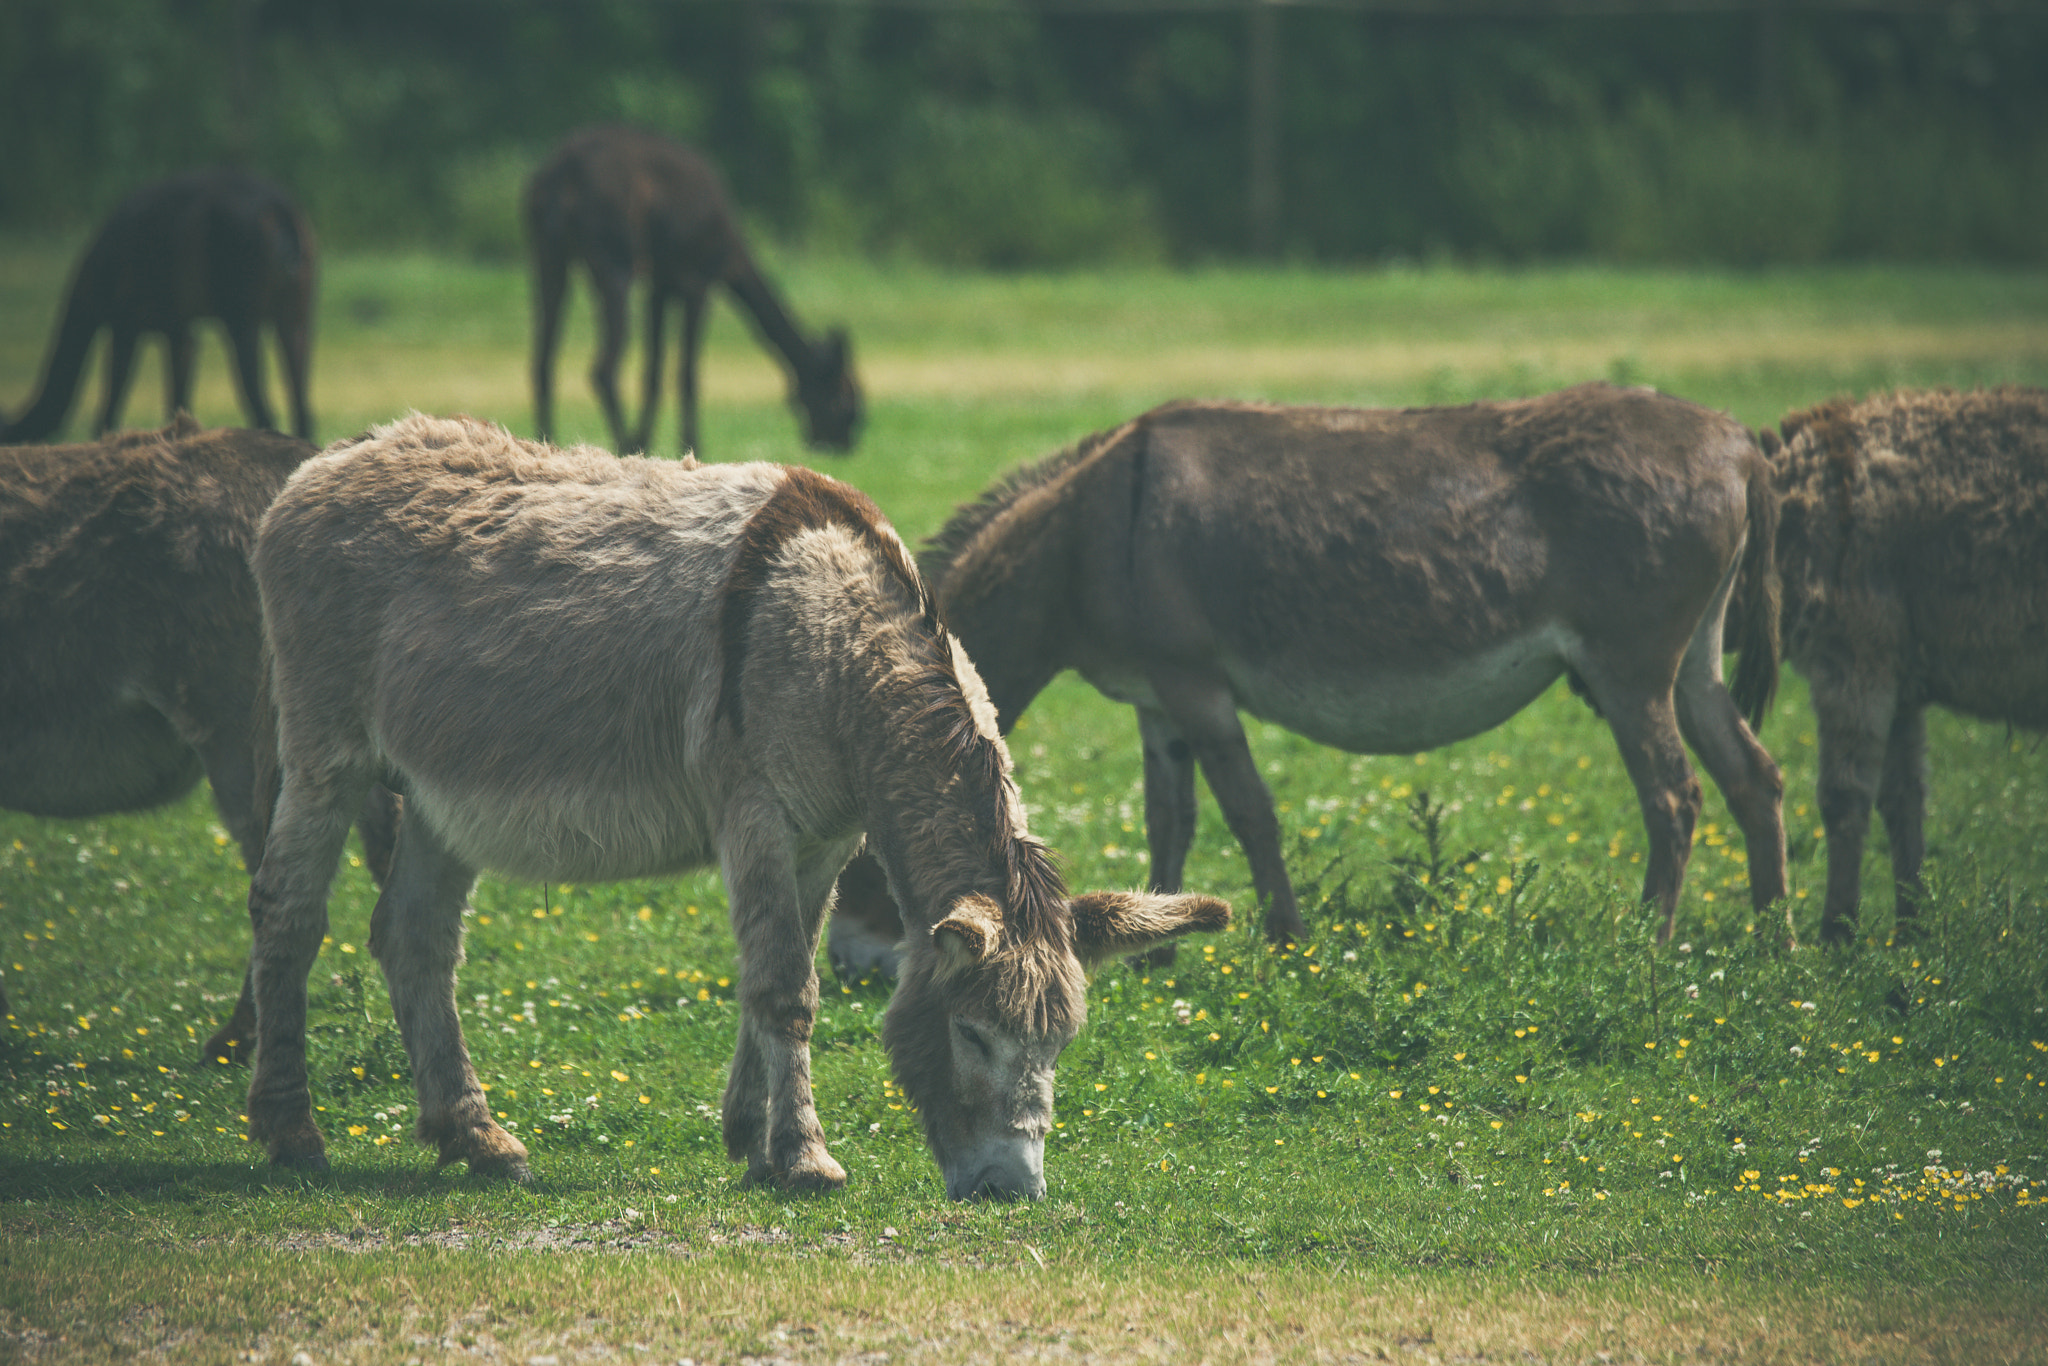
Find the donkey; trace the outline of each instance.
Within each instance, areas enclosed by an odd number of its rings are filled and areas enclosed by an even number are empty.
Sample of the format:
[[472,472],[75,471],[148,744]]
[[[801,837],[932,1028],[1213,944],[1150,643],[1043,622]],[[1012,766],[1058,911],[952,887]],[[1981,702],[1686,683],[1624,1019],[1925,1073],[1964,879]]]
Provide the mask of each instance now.
[[1856,934],[1862,856],[1874,801],[1889,837],[1898,925],[1909,928],[1920,901],[1927,780],[1925,709],[1931,705],[2028,728],[2048,728],[2048,390],[2007,388],[1980,392],[1900,392],[1853,402],[1841,399],[1784,418],[1781,441],[1767,430],[1761,436],[1783,501],[1776,548],[1783,576],[1782,649],[1810,685],[1819,739],[1819,804],[1827,837],[1828,875],[1820,939],[1848,943]]
[[740,951],[741,1028],[722,1107],[725,1145],[750,1182],[813,1192],[844,1186],[811,1100],[808,1045],[819,997],[814,957],[836,874],[866,839],[905,914],[908,958],[885,1019],[884,1040],[953,1197],[1041,1195],[1054,1062],[1085,1020],[1085,966],[1174,935],[1228,924],[1228,905],[1212,898],[1109,892],[1069,898],[1045,848],[1029,836],[986,694],[891,528],[857,490],[801,468],[616,458],[589,446],[557,451],[473,421],[411,416],[308,462],[265,518],[254,561],[274,660],[283,786],[263,865],[252,883],[259,1041],[248,1106],[249,1132],[280,1165],[325,1166],[305,1073],[306,976],[325,929],[325,894],[350,812],[381,778],[407,797],[392,874],[374,912],[369,945],[383,968],[416,1081],[419,1139],[476,1173],[526,1179],[527,1149],[492,1120],[463,1041],[454,995],[464,904],[479,868],[537,880],[609,880],[662,874],[718,861]]
[[204,169],[181,174],[137,190],[115,208],[77,265],[37,396],[12,424],[0,419],[0,443],[45,440],[62,426],[74,400],[93,339],[102,328],[110,331],[104,394],[93,434],[100,435],[119,425],[137,343],[144,332],[162,333],[168,343],[167,417],[191,405],[196,346],[193,325],[199,318],[216,317],[226,329],[242,405],[254,427],[276,427],[265,390],[261,330],[274,328],[283,358],[294,434],[309,441],[313,430],[307,391],[316,248],[312,229],[298,206],[279,187],[238,169]]
[[[921,563],[949,621],[985,679],[1001,725],[1010,725],[1053,676],[1070,667],[1139,714],[1152,888],[1177,889],[1194,831],[1198,763],[1248,859],[1270,941],[1300,940],[1306,932],[1283,859],[1277,819],[1237,718],[1240,709],[1352,752],[1409,754],[1498,726],[1566,673],[1608,721],[1636,788],[1651,850],[1642,896],[1660,912],[1659,941],[1669,937],[1703,795],[1680,740],[1689,741],[1722,790],[1749,845],[1752,899],[1760,909],[1786,893],[1780,771],[1752,735],[1776,685],[1775,602],[1768,599],[1775,509],[1763,460],[1740,423],[1674,398],[1595,383],[1528,400],[1405,410],[1324,409],[1212,402],[1168,404],[1000,480],[931,539]],[[1742,614],[1753,635],[1732,699],[1721,678],[1722,617],[1746,561],[1757,600]],[[849,933],[835,960],[872,961],[890,922],[871,897],[841,908]]]
[[[127,433],[93,445],[0,447],[0,807],[46,817],[74,818],[157,807],[183,797],[205,774],[218,812],[252,872],[260,865],[276,766],[260,661],[262,638],[257,590],[248,564],[261,514],[313,447],[291,437],[238,429],[204,431],[183,413],[164,431]],[[364,803],[359,824],[373,874],[387,870],[398,816],[390,795],[379,788]],[[247,976],[233,1016],[203,1045],[202,1060],[238,1056],[242,1040],[254,1045],[253,1001]]]
[[[804,414],[807,442],[816,449],[850,451],[862,418],[862,397],[851,367],[848,336],[837,328],[818,341],[807,337],[748,253],[719,174],[698,152],[641,129],[606,125],[583,129],[569,136],[534,174],[525,190],[523,209],[535,278],[536,325],[532,375],[538,433],[545,442],[552,432],[552,370],[569,267],[579,261],[588,273],[600,316],[600,348],[590,376],[620,451],[646,450],[657,412],[668,300],[679,300],[683,314],[679,376],[682,449],[697,450],[697,366],[710,290],[723,283],[754,320],[762,340],[783,358],[792,380],[791,404]],[[642,411],[638,427],[629,434],[617,395],[616,372],[625,343],[628,295],[634,279],[645,277],[647,287]]]

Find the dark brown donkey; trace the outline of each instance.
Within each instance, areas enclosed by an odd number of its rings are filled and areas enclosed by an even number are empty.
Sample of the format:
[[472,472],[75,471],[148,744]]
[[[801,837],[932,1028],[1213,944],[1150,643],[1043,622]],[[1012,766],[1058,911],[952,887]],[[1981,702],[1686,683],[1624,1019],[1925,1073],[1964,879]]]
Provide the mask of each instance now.
[[[570,265],[580,261],[588,275],[598,304],[600,341],[590,376],[620,451],[646,450],[657,414],[667,303],[679,300],[683,314],[679,374],[682,449],[697,449],[697,366],[710,290],[723,283],[752,317],[762,340],[784,359],[791,378],[791,404],[804,415],[807,443],[838,452],[851,449],[862,417],[862,396],[852,372],[847,334],[836,328],[819,341],[807,337],[748,253],[719,175],[698,152],[641,129],[609,125],[583,129],[569,136],[534,174],[525,191],[524,216],[534,270],[535,334],[532,373],[537,429],[544,440],[552,434],[552,368]],[[639,426],[630,434],[618,399],[616,373],[626,340],[629,292],[635,279],[646,279],[643,404]]]
[[[1749,844],[1752,899],[1762,908],[1786,893],[1780,776],[1722,683],[1722,618],[1745,558],[1765,598],[1775,516],[1765,463],[1743,427],[1728,417],[1649,391],[1590,384],[1531,400],[1390,412],[1191,402],[1166,406],[1007,477],[956,514],[930,544],[921,564],[1007,726],[1062,669],[1074,668],[1109,697],[1135,705],[1143,746],[1152,886],[1177,888],[1194,830],[1197,763],[1249,861],[1271,940],[1304,935],[1272,805],[1238,719],[1242,710],[1352,752],[1409,754],[1498,726],[1569,672],[1609,723],[1638,794],[1651,850],[1642,895],[1661,912],[1660,939],[1670,932],[1702,798],[1681,735],[1715,778]],[[1753,629],[1736,688],[1757,719],[1775,687],[1775,602],[1758,600],[1741,614]],[[855,909],[856,868],[841,889],[846,931],[876,922]],[[835,960],[861,960],[854,948],[835,939]]]
[[1926,797],[1926,707],[1932,705],[2033,729],[2048,728],[2048,391],[2012,388],[1983,392],[1910,392],[1832,403],[1785,418],[1783,444],[1763,433],[1783,503],[1776,551],[1783,574],[1785,656],[1809,681],[1819,737],[1819,803],[1827,835],[1828,881],[1820,938],[1845,943],[1855,934],[1865,840],[1874,802],[1888,833],[1899,924],[1909,925],[1920,895]]
[[136,191],[115,208],[77,265],[38,393],[26,411],[11,423],[0,422],[0,442],[43,441],[61,428],[72,406],[93,340],[102,329],[109,330],[104,393],[94,435],[118,427],[138,340],[146,332],[167,339],[167,416],[191,406],[198,319],[217,318],[225,328],[243,408],[254,427],[276,428],[263,376],[262,328],[274,328],[282,354],[295,434],[310,441],[313,425],[306,397],[315,266],[315,240],[303,213],[279,188],[253,175],[230,169],[206,169],[181,174]]
[[493,1119],[468,1054],[454,998],[465,902],[480,867],[538,881],[643,878],[716,862],[724,875],[739,954],[740,1026],[722,1111],[727,1151],[753,1182],[824,1191],[847,1181],[825,1143],[811,1092],[809,1043],[819,1000],[814,958],[836,875],[865,839],[905,908],[908,953],[882,1036],[952,1196],[1041,1195],[1055,1061],[1086,1018],[1085,965],[1191,930],[1223,928],[1229,907],[1207,896],[1067,895],[1046,849],[1029,835],[992,708],[969,659],[945,629],[901,542],[863,494],[802,467],[617,458],[589,447],[556,451],[479,423],[412,416],[307,463],[265,516],[254,561],[274,663],[283,781],[264,861],[252,884],[259,1039],[247,1110],[251,1133],[281,1165],[325,1166],[306,1075],[306,977],[325,931],[327,890],[351,815],[377,780],[395,774],[407,802],[397,853],[369,933],[413,1068],[421,1139],[478,1174],[525,1177],[527,1149]]
[[[163,431],[124,434],[95,444],[0,448],[0,807],[48,817],[78,817],[151,808],[176,800],[207,776],[219,815],[252,872],[259,866],[275,777],[274,734],[262,688],[258,592],[248,565],[259,519],[288,477],[314,450],[296,438],[242,429],[200,430],[188,415]],[[379,790],[359,821],[372,872],[388,869],[396,819],[393,798]],[[232,1056],[253,1042],[253,1006],[247,979],[234,1016],[203,1046],[202,1059]]]

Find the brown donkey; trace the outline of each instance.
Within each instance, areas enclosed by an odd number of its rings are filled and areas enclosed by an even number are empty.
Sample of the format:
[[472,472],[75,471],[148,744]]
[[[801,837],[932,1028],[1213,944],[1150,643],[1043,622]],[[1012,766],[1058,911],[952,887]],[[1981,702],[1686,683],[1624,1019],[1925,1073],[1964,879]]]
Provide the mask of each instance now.
[[[1498,726],[1568,673],[1610,724],[1638,794],[1651,848],[1643,895],[1661,913],[1660,938],[1669,937],[1702,798],[1681,735],[1718,782],[1749,844],[1752,898],[1760,909],[1786,893],[1780,775],[1722,684],[1722,618],[1745,556],[1765,597],[1774,513],[1765,466],[1744,428],[1729,418],[1651,391],[1588,385],[1529,400],[1394,411],[1187,402],[1163,407],[1003,479],[934,536],[922,564],[1006,727],[1059,671],[1073,667],[1106,695],[1136,707],[1144,755],[1146,820],[1153,888],[1177,888],[1194,830],[1197,763],[1249,860],[1269,939],[1294,940],[1306,932],[1283,861],[1278,823],[1237,717],[1241,710],[1352,752],[1409,754]],[[1743,616],[1756,627],[1737,688],[1755,719],[1775,688],[1775,601],[1757,601]],[[868,952],[835,940],[834,960],[870,961],[889,924],[870,898],[841,909],[848,931],[869,927]]]
[[813,962],[836,875],[866,837],[906,915],[908,955],[883,1028],[897,1077],[919,1113],[951,1196],[1041,1195],[1055,1061],[1085,1018],[1084,965],[1182,932],[1226,925],[1229,907],[1215,899],[1104,892],[1068,899],[1044,847],[1028,835],[992,710],[971,663],[943,627],[901,543],[863,494],[802,468],[628,459],[526,443],[480,423],[413,416],[306,464],[265,518],[255,560],[274,660],[284,784],[263,865],[252,884],[259,1042],[248,1106],[250,1133],[283,1165],[324,1166],[305,1073],[306,978],[325,929],[325,895],[351,812],[380,777],[406,793],[406,818],[370,936],[414,1070],[421,1140],[476,1172],[524,1178],[527,1150],[493,1121],[466,1052],[454,996],[465,900],[479,868],[542,881],[637,878],[719,863],[739,944],[741,1024],[723,1107],[725,1145],[751,1181],[813,1191],[844,1185],[811,1101],[808,1046],[819,995]]
[[1926,707],[1933,705],[2022,727],[2048,729],[2048,391],[2011,388],[1984,392],[1910,392],[1832,403],[1785,418],[1783,443],[1763,433],[1783,503],[1777,545],[1784,597],[1782,628],[1785,656],[1809,680],[1819,739],[1819,804],[1827,835],[1828,881],[1820,938],[1843,943],[1855,937],[1865,839],[1874,802],[1888,832],[1899,924],[1909,925],[1920,895],[1926,797]]
[[[181,797],[206,775],[218,813],[252,871],[259,866],[274,782],[273,734],[262,689],[260,603],[248,562],[263,511],[313,447],[287,436],[237,429],[203,431],[184,414],[165,431],[129,433],[94,444],[0,448],[0,807],[48,817],[80,817],[157,807]],[[397,813],[381,788],[364,807],[360,826],[373,872],[388,867]],[[254,1039],[252,998],[247,978],[234,1015],[202,1048],[203,1060],[232,1055]]]
[[[838,452],[852,449],[862,414],[862,397],[852,371],[847,334],[836,328],[820,340],[808,339],[746,249],[719,175],[699,153],[650,132],[611,124],[584,129],[568,137],[534,174],[525,191],[524,216],[534,270],[535,332],[532,377],[538,433],[544,441],[552,434],[552,368],[570,265],[579,261],[588,273],[599,311],[600,347],[590,376],[620,451],[646,450],[657,414],[667,302],[678,299],[683,313],[679,375],[682,449],[697,450],[697,366],[710,290],[723,283],[752,317],[762,340],[784,359],[792,381],[791,403],[804,414],[809,445]],[[647,279],[642,410],[638,428],[629,434],[617,393],[616,372],[626,339],[628,294],[638,278]]]
[[167,416],[191,406],[197,320],[215,317],[225,326],[241,402],[253,427],[276,428],[263,377],[262,328],[274,328],[283,359],[294,433],[309,441],[313,432],[307,392],[316,249],[312,229],[295,203],[275,185],[232,168],[186,172],[138,190],[115,208],[77,265],[37,396],[12,424],[0,420],[0,442],[36,442],[57,433],[71,408],[94,337],[104,328],[109,332],[104,393],[94,435],[118,427],[137,343],[144,332],[167,338]]

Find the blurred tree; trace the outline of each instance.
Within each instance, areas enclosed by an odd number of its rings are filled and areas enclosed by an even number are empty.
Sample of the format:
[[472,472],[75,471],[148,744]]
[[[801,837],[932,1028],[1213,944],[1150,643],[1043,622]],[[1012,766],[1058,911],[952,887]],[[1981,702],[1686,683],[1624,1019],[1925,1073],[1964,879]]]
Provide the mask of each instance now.
[[[1243,255],[1253,243],[1252,184],[1259,184],[1268,246],[1280,256],[1338,261],[1447,254],[1511,260],[1566,256],[1681,262],[1944,257],[2043,262],[2048,246],[2048,5],[2024,0],[1801,0],[1698,6],[1675,0],[1300,0],[1272,7],[1254,44],[1243,0],[9,0],[0,7],[0,229],[76,229],[146,178],[200,162],[241,161],[282,179],[306,204],[329,242],[426,241],[496,255],[518,250],[511,209],[526,167],[569,127],[628,118],[706,147],[757,225],[791,241],[997,267]],[[1250,125],[1254,52],[1270,52],[1271,150],[1254,175]]]

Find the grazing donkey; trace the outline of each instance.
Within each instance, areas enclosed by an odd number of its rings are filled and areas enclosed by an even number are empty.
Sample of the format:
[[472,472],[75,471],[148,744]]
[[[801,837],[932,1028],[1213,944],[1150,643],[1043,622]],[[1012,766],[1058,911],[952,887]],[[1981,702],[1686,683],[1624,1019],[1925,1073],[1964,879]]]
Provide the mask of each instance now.
[[323,1167],[325,1146],[310,1112],[305,1050],[306,976],[325,929],[325,896],[349,813],[372,783],[388,777],[408,802],[394,864],[370,930],[415,1074],[421,1140],[477,1173],[525,1178],[527,1150],[492,1120],[465,1047],[454,998],[465,899],[481,867],[539,881],[632,879],[719,862],[739,943],[741,1023],[722,1113],[726,1148],[752,1181],[811,1191],[841,1187],[847,1175],[827,1150],[810,1091],[808,1044],[819,996],[813,961],[836,874],[866,837],[905,913],[909,952],[883,1037],[953,1196],[1041,1194],[1054,1062],[1084,1021],[1086,964],[1174,935],[1227,925],[1229,907],[1213,898],[1100,893],[1069,899],[1044,847],[1027,835],[1005,748],[975,669],[944,628],[901,543],[863,494],[803,468],[629,459],[521,442],[494,426],[414,415],[307,463],[265,518],[255,560],[273,656],[284,783],[263,866],[253,881],[259,1042],[248,1106],[250,1132],[279,1164]]
[[[91,445],[0,447],[0,807],[53,818],[155,808],[185,795],[205,774],[220,816],[252,872],[260,865],[275,767],[260,661],[262,638],[257,589],[248,564],[261,514],[313,447],[291,437],[241,429],[202,431],[187,414],[162,431],[128,433]],[[388,868],[396,815],[390,796],[379,789],[364,806],[360,827],[373,873]],[[241,1041],[254,1042],[252,997],[247,979],[233,1017],[203,1046],[202,1059],[236,1055]]]
[[1783,577],[1782,639],[1785,655],[1810,684],[1819,737],[1819,804],[1827,835],[1828,877],[1820,938],[1847,943],[1856,932],[1862,858],[1874,800],[1888,833],[1899,925],[1908,925],[1920,899],[1926,795],[1925,707],[1932,705],[2029,728],[2048,728],[2048,391],[2008,388],[1982,392],[1910,392],[1834,402],[1784,418],[1782,444],[1767,430],[1762,436],[1783,501],[1776,550]]
[[[551,435],[553,362],[570,265],[581,261],[589,276],[599,309],[600,347],[590,376],[620,451],[643,451],[651,440],[658,405],[667,302],[679,299],[683,314],[679,376],[682,449],[697,450],[698,358],[711,288],[723,283],[751,316],[763,341],[783,358],[792,380],[791,403],[805,415],[807,443],[816,448],[850,451],[862,416],[862,397],[852,371],[847,334],[836,328],[819,341],[808,338],[748,253],[719,175],[699,153],[648,131],[607,124],[580,130],[566,139],[532,177],[524,194],[524,218],[534,267],[536,327],[532,374],[538,432],[544,441]],[[629,434],[617,394],[616,373],[626,336],[628,296],[635,278],[647,279],[642,407],[639,427]]]
[[128,389],[135,350],[142,333],[159,333],[167,340],[167,415],[190,408],[196,347],[193,325],[199,318],[217,318],[225,327],[243,408],[255,427],[275,428],[263,377],[262,328],[275,329],[283,358],[294,434],[310,441],[312,429],[307,390],[316,248],[312,229],[296,204],[273,184],[240,170],[208,169],[184,173],[139,189],[117,205],[77,265],[38,393],[26,411],[10,424],[0,419],[0,443],[47,439],[62,426],[74,400],[93,339],[103,329],[110,331],[104,391],[94,435],[116,428]]
[[[1754,631],[1736,688],[1754,721],[1775,688],[1775,601],[1767,601],[1774,509],[1765,464],[1741,424],[1675,398],[1596,383],[1525,401],[1391,411],[1191,402],[1165,406],[1007,477],[957,513],[929,544],[922,566],[1007,727],[1058,672],[1070,667],[1139,713],[1152,887],[1177,889],[1195,826],[1195,772],[1198,762],[1251,866],[1269,940],[1286,942],[1306,934],[1283,860],[1278,823],[1238,718],[1240,709],[1352,752],[1407,754],[1498,726],[1566,673],[1607,719],[1636,788],[1651,847],[1643,894],[1661,913],[1659,940],[1669,937],[1702,795],[1680,740],[1689,741],[1721,788],[1749,845],[1752,897],[1760,909],[1786,893],[1780,776],[1721,682],[1722,617],[1746,559],[1759,597],[1743,615]],[[890,922],[871,901],[841,907],[850,931],[867,926],[869,947],[835,944],[835,961],[871,959]]]

